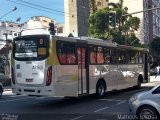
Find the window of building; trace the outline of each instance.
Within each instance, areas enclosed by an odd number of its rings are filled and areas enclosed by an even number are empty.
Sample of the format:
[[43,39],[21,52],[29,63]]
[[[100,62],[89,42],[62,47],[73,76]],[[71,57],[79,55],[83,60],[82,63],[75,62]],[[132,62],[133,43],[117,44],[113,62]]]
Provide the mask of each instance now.
[[57,27],[57,33],[63,33],[63,27],[59,27],[58,29]]
[[101,2],[98,1],[97,4],[97,6],[101,6],[102,5]]
[[18,37],[17,33],[14,33],[15,38],[17,35]]

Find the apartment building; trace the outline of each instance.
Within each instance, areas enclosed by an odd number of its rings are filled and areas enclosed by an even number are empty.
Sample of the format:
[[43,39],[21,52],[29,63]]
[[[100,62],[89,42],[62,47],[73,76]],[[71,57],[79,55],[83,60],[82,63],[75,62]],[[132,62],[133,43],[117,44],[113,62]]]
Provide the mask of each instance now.
[[108,7],[109,0],[95,0],[96,8],[98,9],[102,9],[106,7]]
[[89,25],[88,21],[89,15],[89,0],[64,0],[64,4],[65,20],[65,36],[67,36],[71,34],[75,37],[82,36],[88,36],[88,31]]
[[21,29],[23,29],[22,35],[35,34],[49,34],[50,31],[48,31],[49,25],[49,23],[53,23],[56,24],[56,21],[54,19],[43,16],[32,16],[34,17],[30,17],[32,18],[26,22],[25,21],[22,25],[21,23]]
[[[152,42],[153,38],[157,37],[156,36],[160,37],[160,9],[154,9],[156,10],[152,10],[150,11],[144,12],[144,41],[146,44],[150,44]],[[143,0],[144,10],[150,9],[153,8],[160,7],[160,1],[158,0]]]

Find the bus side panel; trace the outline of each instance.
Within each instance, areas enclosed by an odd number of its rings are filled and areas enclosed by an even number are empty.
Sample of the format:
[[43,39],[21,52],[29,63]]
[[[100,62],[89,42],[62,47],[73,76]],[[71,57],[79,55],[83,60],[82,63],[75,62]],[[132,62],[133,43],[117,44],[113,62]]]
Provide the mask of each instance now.
[[119,74],[121,72],[122,73],[122,77],[120,74],[118,76],[118,87],[116,88],[120,89],[118,90],[123,89],[135,86],[137,85],[137,81],[139,74],[137,69],[138,67],[138,65],[133,65],[135,64],[131,65],[118,65],[118,66]]
[[55,95],[58,96],[77,96],[78,94],[77,95],[78,91],[78,66],[76,65],[57,65],[56,68],[57,73],[56,77],[57,75],[55,82],[56,86],[55,84]]
[[96,74],[95,66],[93,65],[89,65],[89,89],[90,87],[89,92],[90,94],[95,93],[96,89],[95,91],[96,78],[95,74]]
[[96,87],[98,80],[103,79],[105,80],[107,88],[106,90],[109,91],[111,91],[117,88],[117,65],[91,65],[89,66],[89,70],[90,86],[90,93],[95,93],[96,91]]

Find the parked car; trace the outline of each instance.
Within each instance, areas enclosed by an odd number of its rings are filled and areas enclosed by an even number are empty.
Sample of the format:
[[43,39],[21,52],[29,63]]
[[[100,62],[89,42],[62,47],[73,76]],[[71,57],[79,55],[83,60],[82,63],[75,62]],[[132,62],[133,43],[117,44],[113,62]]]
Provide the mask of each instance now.
[[3,86],[1,82],[0,84],[0,99],[2,96],[3,90]]
[[150,70],[150,75],[153,76],[151,75],[156,75],[157,73],[157,72],[156,68]]
[[159,84],[152,88],[152,89],[141,92],[134,95],[130,98],[128,103],[129,105],[129,110],[132,114],[137,115],[137,118],[141,120],[143,119],[144,120],[144,119],[151,120],[155,119],[156,120],[160,120],[160,84]]

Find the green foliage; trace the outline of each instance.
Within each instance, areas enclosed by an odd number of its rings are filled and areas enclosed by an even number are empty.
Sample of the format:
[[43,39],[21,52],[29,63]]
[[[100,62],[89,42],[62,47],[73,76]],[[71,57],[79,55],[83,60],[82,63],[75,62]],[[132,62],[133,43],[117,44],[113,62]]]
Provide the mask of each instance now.
[[[112,8],[107,7],[96,11],[90,16],[89,21],[90,26],[89,31],[90,36],[103,39],[110,39],[112,38],[114,42],[116,42],[119,44],[124,44],[133,45],[133,43],[138,46],[141,45],[139,42],[138,38],[135,37],[135,31],[137,31],[140,25],[140,19],[137,17],[132,17],[131,15],[127,16],[123,16],[124,14],[128,14],[127,13],[128,8],[126,7],[123,8],[123,0],[119,0],[121,1],[117,4],[113,3],[109,3],[110,6],[112,6]],[[116,19],[115,26],[111,28],[109,26],[109,13],[113,12],[114,10],[116,13]],[[93,2],[95,0],[89,0]]]
[[105,37],[109,35],[108,34],[107,32],[109,28],[108,27],[108,9],[101,9],[95,12],[95,13],[90,16],[89,20],[90,26],[89,31],[90,35],[92,35],[94,37],[103,38],[107,38]]
[[93,14],[97,9],[95,0],[90,0],[90,9],[92,10],[90,10]]
[[1,54],[0,57],[0,62],[1,60],[0,65],[0,73],[4,73],[4,68],[6,61],[6,55],[5,54]]

